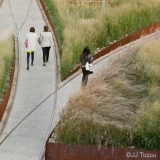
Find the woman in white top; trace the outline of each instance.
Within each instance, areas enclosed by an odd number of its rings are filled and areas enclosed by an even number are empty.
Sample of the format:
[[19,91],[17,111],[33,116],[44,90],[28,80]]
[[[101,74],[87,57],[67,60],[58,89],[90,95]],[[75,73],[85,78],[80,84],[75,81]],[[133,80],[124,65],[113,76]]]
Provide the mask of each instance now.
[[30,53],[31,55],[31,64],[33,67],[34,57],[34,53],[37,47],[37,40],[38,38],[35,32],[35,28],[33,27],[31,27],[30,30],[29,34],[28,32],[27,34],[25,42],[25,44],[27,55],[27,70],[29,70],[29,65]]
[[48,62],[49,58],[49,53],[51,46],[55,45],[54,44],[51,32],[48,31],[49,27],[48,29],[48,26],[44,26],[44,30],[40,35],[39,41],[42,47],[43,55],[43,66],[46,66],[46,62]]

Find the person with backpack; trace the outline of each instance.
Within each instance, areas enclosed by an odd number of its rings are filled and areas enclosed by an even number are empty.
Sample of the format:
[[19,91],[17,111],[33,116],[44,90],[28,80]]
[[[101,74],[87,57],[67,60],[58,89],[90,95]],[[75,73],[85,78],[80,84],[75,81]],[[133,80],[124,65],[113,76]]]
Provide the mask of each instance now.
[[80,56],[80,66],[82,70],[83,75],[82,78],[82,87],[87,85],[88,79],[89,74],[92,74],[93,72],[90,67],[91,67],[91,66],[93,62],[93,58],[91,54],[90,49],[87,47],[86,46],[83,50],[81,55]]

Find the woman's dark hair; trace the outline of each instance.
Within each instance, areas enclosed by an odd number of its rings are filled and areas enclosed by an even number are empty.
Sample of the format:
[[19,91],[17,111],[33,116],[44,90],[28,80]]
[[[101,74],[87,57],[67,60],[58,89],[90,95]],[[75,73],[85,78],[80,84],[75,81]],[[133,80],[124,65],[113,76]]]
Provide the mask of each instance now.
[[87,61],[88,55],[91,53],[89,48],[87,47],[85,47],[82,52],[81,56],[80,57],[80,61],[82,62],[83,61]]
[[35,32],[35,28],[33,27],[32,27],[29,29],[31,30],[29,31],[34,33]]
[[44,31],[47,32],[48,32],[48,28],[49,30],[48,26],[44,26]]
[[87,47],[84,48],[82,53],[85,54],[89,55],[90,53],[90,49]]

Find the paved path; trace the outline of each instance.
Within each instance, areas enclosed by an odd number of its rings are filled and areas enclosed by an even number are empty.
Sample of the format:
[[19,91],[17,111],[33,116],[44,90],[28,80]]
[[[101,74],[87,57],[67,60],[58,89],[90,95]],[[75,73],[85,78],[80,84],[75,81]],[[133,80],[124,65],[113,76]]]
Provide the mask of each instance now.
[[[34,108],[38,105],[44,100],[46,101],[38,107],[40,108],[35,111],[19,126],[9,136],[0,146],[0,160],[39,160],[42,154],[51,123],[55,105],[55,97],[53,93],[47,100],[44,99],[48,96],[55,90],[56,84],[56,65],[55,54],[53,48],[51,51],[50,58],[49,62],[46,67],[42,67],[42,52],[39,46],[35,55],[35,59],[34,66],[30,67],[30,71],[26,70],[26,55],[24,52],[24,42],[25,36],[31,26],[35,26],[37,34],[43,29],[44,24],[45,24],[40,11],[37,4],[36,0],[33,0],[29,13],[28,17],[26,20],[25,24],[21,30],[19,36],[19,42],[20,54],[19,58],[20,62],[19,70],[18,85],[17,91],[15,96],[15,100],[10,112],[9,118],[3,133],[1,137],[0,136],[0,141],[4,139],[17,124]],[[30,4],[30,0],[10,0],[11,4],[8,3],[8,0],[4,0],[4,1],[0,9],[0,32],[2,29],[5,36],[8,31],[14,31],[15,23],[18,25],[18,29],[22,25],[27,14],[28,7]],[[16,17],[16,22],[14,22],[10,15],[9,5],[12,9],[13,13],[12,17]]]
[[[55,55],[53,49],[49,64],[45,67],[42,66],[42,53],[40,47],[38,49],[35,56],[35,65],[28,72],[26,69],[26,55],[22,52],[24,51],[23,44],[24,38],[27,31],[30,26],[34,26],[36,27],[38,34],[44,24],[42,17],[37,5],[36,1],[34,0],[31,8],[29,16],[24,26],[21,31],[19,36],[20,40],[20,67],[17,92],[16,92],[14,104],[10,113],[9,118],[3,133],[0,139],[2,140],[10,133],[11,133],[7,138],[0,146],[0,160],[40,160],[43,150],[44,145],[48,134],[50,130],[50,123],[54,127],[57,123],[59,119],[61,111],[65,106],[70,96],[71,96],[80,88],[81,80],[82,76],[79,71],[74,75],[64,82],[59,84],[58,96],[54,118],[52,119],[54,111],[55,103],[56,98],[54,94],[49,97],[44,103],[40,105],[38,109],[33,112],[30,116],[15,129],[12,133],[10,132],[32,109],[38,105],[48,96],[55,90],[56,84],[56,74]],[[94,76],[107,65],[109,64],[120,56],[127,53],[131,49],[147,41],[156,39],[160,39],[160,33],[157,32],[149,36],[144,37],[136,41],[115,50],[108,55],[101,58],[95,61],[94,70],[94,74],[90,78]],[[12,2],[13,9],[17,22],[18,26],[21,26],[25,17],[30,0],[11,0]],[[8,31],[13,30],[14,24],[9,14],[8,1],[4,0],[4,2],[0,10],[0,30],[2,29],[8,32]]]

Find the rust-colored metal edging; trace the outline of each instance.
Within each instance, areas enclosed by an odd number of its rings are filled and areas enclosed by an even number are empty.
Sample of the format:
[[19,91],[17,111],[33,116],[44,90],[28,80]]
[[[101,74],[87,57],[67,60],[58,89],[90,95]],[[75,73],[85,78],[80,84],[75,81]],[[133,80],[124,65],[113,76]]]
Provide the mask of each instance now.
[[160,158],[160,151],[148,150],[141,149],[121,148],[104,147],[98,148],[97,146],[93,145],[75,145],[77,144],[70,145],[62,143],[48,143],[46,149],[46,153],[45,160],[147,160],[145,159],[152,160],[159,160]]
[[[95,60],[105,55],[119,47],[129,43],[138,39],[142,36],[148,35],[155,32],[158,29],[160,29],[160,23],[155,23],[157,24],[153,24],[138,31],[132,33],[120,39],[106,47],[101,50],[95,54],[93,56],[94,60]],[[70,72],[67,76],[66,76],[61,80],[63,81],[75,73],[80,69],[80,67],[78,64],[77,67],[76,67],[71,71]]]
[[9,76],[9,80],[7,88],[2,98],[2,101],[0,103],[0,120],[1,122],[4,113],[6,109],[7,105],[10,95],[12,87],[13,80],[14,76],[15,67],[15,63],[14,63],[11,71]]

